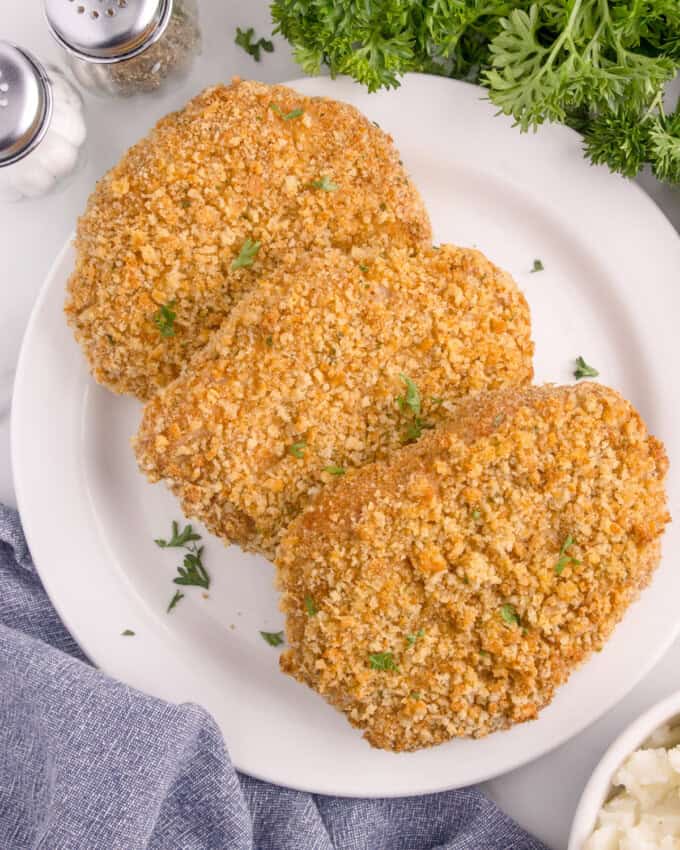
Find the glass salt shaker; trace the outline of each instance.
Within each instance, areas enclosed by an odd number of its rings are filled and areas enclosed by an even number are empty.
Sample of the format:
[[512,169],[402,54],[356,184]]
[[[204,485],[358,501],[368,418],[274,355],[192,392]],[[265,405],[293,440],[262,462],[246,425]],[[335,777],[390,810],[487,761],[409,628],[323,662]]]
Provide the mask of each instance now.
[[158,91],[170,81],[177,81],[187,75],[201,47],[197,0],[44,0],[45,15],[52,34],[65,50],[71,70],[79,83],[96,94],[125,96]]
[[8,42],[0,41],[0,201],[15,201],[44,195],[62,185],[81,163],[86,135],[82,99],[60,70],[50,65],[44,66],[28,52]]

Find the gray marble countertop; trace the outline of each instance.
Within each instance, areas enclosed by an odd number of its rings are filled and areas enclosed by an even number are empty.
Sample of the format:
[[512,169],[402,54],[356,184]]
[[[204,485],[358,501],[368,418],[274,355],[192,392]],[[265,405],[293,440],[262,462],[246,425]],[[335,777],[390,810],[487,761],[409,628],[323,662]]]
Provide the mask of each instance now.
[[[163,114],[182,105],[196,91],[206,85],[237,75],[275,82],[302,76],[285,41],[275,38],[276,49],[258,65],[233,43],[236,26],[254,26],[259,35],[271,32],[267,2],[250,3],[201,0],[205,51],[188,82],[160,99],[117,103],[86,97],[90,134],[88,164],[64,192],[38,202],[0,206],[0,250],[4,266],[0,294],[0,501],[15,504],[10,464],[9,419],[12,380],[22,336],[34,301],[53,259],[71,232],[97,177],[118,159],[122,151],[139,138]],[[513,816],[555,850],[566,848],[570,823],[581,790],[598,759],[617,733],[642,710],[677,688],[680,653],[679,641],[656,667],[614,710],[562,747],[527,766],[487,783],[485,789]],[[33,50],[42,60],[63,63],[45,28],[40,2],[6,4],[1,18],[1,36]],[[658,184],[651,175],[645,174],[638,181],[680,231],[680,191]],[[680,81],[675,81],[674,97],[680,92]],[[644,251],[644,233],[639,240]]]

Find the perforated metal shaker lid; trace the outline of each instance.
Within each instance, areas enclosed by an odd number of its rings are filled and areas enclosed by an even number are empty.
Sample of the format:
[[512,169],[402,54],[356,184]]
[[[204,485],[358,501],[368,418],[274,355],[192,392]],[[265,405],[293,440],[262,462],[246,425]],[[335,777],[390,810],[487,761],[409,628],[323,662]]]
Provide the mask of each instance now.
[[35,58],[25,51],[8,42],[0,41],[0,167],[9,165],[25,157],[39,144],[48,128],[52,111],[52,89],[45,70]]
[[82,59],[97,63],[115,63],[138,55],[161,37],[168,23],[172,10],[172,0],[44,0],[44,8],[49,28],[56,39],[65,49]]

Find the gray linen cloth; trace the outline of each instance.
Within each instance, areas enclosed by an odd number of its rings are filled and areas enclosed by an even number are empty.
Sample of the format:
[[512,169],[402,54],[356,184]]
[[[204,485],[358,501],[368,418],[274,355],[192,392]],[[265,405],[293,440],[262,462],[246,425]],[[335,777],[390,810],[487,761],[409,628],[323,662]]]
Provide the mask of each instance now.
[[174,705],[155,699],[112,679],[93,668],[59,620],[35,572],[16,511],[0,506],[0,850],[546,850],[541,843],[526,834],[475,788],[419,797],[376,800],[346,799],[312,795],[266,784],[235,772],[216,723],[206,711],[195,705]]

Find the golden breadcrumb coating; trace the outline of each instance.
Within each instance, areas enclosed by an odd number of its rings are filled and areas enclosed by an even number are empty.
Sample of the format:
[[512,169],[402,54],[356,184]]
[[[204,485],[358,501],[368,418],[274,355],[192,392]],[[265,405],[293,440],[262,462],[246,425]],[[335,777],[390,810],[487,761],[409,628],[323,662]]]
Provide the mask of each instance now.
[[659,559],[661,534],[668,519],[663,481],[668,465],[662,444],[649,435],[637,411],[614,390],[586,382],[577,386],[510,389],[463,400],[450,422],[381,462],[363,467],[323,492],[289,528],[277,552],[278,577],[290,648],[280,658],[283,670],[313,688],[346,714],[373,746],[397,751],[418,749],[459,736],[480,736],[534,718],[578,664],[602,646],[629,605],[649,581]]
[[[140,467],[152,481],[166,479],[181,500],[186,515],[198,518],[220,537],[271,557],[282,530],[335,473],[373,461],[442,419],[451,401],[476,391],[530,382],[533,373],[528,305],[512,279],[475,250],[443,246],[412,253],[395,248],[371,261],[358,262],[343,252],[331,250],[274,274],[241,300],[205,351],[200,353],[180,378],[166,388],[147,404],[135,446]],[[422,400],[418,409],[401,375],[415,381]]]
[[[76,241],[77,262],[68,287],[67,316],[98,380],[113,390],[145,399],[178,375],[182,366],[222,322],[236,299],[279,264],[294,266],[312,246],[360,250],[367,243],[410,245],[431,241],[431,227],[421,199],[407,175],[390,138],[352,106],[327,99],[305,97],[288,88],[235,80],[231,86],[215,86],[196,97],[182,110],[162,119],[148,137],[138,142],[98,184],[78,225]],[[154,318],[163,304],[175,313],[174,335],[162,336]],[[261,244],[251,266],[231,269],[247,239]]]

